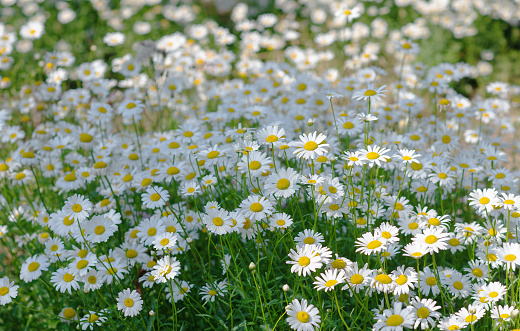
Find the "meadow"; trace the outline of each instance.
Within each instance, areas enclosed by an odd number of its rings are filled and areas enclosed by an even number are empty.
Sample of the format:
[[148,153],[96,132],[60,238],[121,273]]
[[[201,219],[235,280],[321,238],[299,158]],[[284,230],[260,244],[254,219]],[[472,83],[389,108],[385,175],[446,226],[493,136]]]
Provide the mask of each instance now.
[[157,0],[84,1],[0,0],[0,330],[323,330],[380,331],[423,330],[520,331],[520,197],[518,141],[520,94],[520,2],[516,0],[372,0],[165,1]]

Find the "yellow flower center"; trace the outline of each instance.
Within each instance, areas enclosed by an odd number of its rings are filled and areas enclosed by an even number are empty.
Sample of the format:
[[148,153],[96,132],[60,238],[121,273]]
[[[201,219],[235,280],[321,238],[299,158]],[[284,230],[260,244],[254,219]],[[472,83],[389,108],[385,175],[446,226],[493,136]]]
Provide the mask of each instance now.
[[426,307],[422,307],[417,310],[417,316],[420,318],[424,319],[430,316],[430,312]]
[[151,200],[155,202],[159,200],[162,197],[157,193],[153,193],[150,197]]
[[258,203],[254,202],[256,203],[252,203],[250,207],[250,210],[254,212],[260,212],[264,209],[263,208],[262,204]]
[[251,161],[249,164],[249,168],[253,170],[256,170],[260,168],[261,167],[261,163],[260,162],[255,160],[256,161]]
[[400,315],[395,314],[391,316],[387,319],[387,325],[390,326],[398,326],[402,324],[404,320]]
[[300,321],[302,323],[306,323],[310,320],[310,316],[304,311],[300,311],[299,313],[298,311],[297,317],[298,321]]
[[381,246],[383,244],[378,240],[374,240],[370,242],[367,246],[367,248],[372,250],[377,248]]
[[310,259],[308,257],[304,256],[299,258],[298,262],[300,266],[308,266],[310,263]]
[[283,190],[285,190],[289,188],[290,186],[290,181],[284,178],[283,178],[279,180],[278,179],[277,185],[276,185],[278,189]]
[[464,287],[462,282],[458,281],[455,281],[453,285],[455,289],[459,290],[459,291],[463,289],[463,287]]
[[134,258],[138,255],[137,251],[133,249],[129,249],[126,253],[126,257],[129,258]]
[[377,94],[376,91],[372,90],[368,89],[370,90],[365,91],[364,94],[366,96],[373,96]]
[[307,244],[311,245],[315,243],[315,239],[312,237],[307,237],[304,239],[304,243]]
[[327,287],[331,287],[337,284],[337,280],[333,279],[329,280],[325,283],[326,288]]
[[433,243],[437,242],[438,238],[434,235],[430,235],[425,238],[425,242],[428,244],[435,244]]
[[134,301],[130,298],[128,298],[124,300],[124,305],[127,307],[133,307],[134,303]]
[[309,141],[304,144],[304,149],[308,151],[312,151],[317,149],[318,148],[318,144],[316,142],[312,141]]
[[379,275],[375,277],[375,280],[382,284],[389,284],[393,281],[392,280],[388,275],[384,274],[379,274]]
[[437,284],[437,282],[435,278],[436,277],[429,277],[426,279],[426,283],[430,286],[433,286]]
[[397,276],[396,282],[397,284],[402,285],[406,284],[406,283],[408,279],[406,275],[403,274],[398,277]]
[[213,224],[216,226],[222,226],[224,222],[223,221],[220,217],[215,217],[213,220]]
[[67,273],[63,276],[63,280],[66,282],[70,282],[74,280],[75,276],[69,273]]

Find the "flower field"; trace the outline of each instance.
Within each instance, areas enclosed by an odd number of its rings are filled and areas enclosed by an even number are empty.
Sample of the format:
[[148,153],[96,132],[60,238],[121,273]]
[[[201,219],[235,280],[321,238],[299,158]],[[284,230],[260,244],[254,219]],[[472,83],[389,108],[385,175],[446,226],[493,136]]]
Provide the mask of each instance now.
[[0,330],[349,330],[353,331],[446,330],[520,331],[520,173],[517,168],[520,91],[520,2],[516,0],[374,0],[322,0],[224,1],[96,0],[86,1],[0,0]]

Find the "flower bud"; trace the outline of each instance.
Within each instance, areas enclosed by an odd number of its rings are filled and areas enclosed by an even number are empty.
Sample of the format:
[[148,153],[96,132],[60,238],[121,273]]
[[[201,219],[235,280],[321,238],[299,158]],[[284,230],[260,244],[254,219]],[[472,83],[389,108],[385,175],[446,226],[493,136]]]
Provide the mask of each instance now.
[[307,122],[307,124],[309,127],[313,125],[314,123],[314,119],[309,119]]
[[288,292],[290,289],[289,285],[288,284],[284,284],[282,288],[284,292]]
[[256,268],[256,264],[253,262],[252,261],[249,265],[249,269],[252,270],[254,270]]
[[155,315],[155,311],[154,310],[150,310],[149,312],[149,316],[154,316]]

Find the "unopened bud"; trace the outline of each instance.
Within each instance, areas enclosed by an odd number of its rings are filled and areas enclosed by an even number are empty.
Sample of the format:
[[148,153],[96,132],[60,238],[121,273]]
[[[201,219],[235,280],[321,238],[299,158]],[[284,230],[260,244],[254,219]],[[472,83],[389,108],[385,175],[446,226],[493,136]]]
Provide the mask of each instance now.
[[473,308],[469,310],[470,315],[471,314],[475,314],[476,313],[476,309]]
[[314,123],[314,119],[309,119],[307,122],[307,124],[309,127],[313,125]]
[[518,310],[517,311],[516,309],[512,311],[510,315],[512,317],[510,318],[516,319],[519,315],[520,314]]
[[256,268],[256,264],[253,262],[251,262],[249,266],[250,271],[251,270],[254,270]]
[[487,234],[483,237],[487,240],[489,240],[491,237],[491,235],[489,234]]
[[288,284],[284,284],[282,288],[284,292],[288,292],[290,289],[289,285]]
[[155,311],[154,310],[150,310],[149,312],[149,316],[154,316],[155,315]]
[[330,162],[336,162],[337,160],[337,158],[333,156],[332,156],[329,158]]
[[186,240],[187,243],[189,244],[193,242],[193,239],[191,237],[187,237]]

